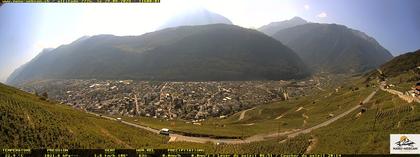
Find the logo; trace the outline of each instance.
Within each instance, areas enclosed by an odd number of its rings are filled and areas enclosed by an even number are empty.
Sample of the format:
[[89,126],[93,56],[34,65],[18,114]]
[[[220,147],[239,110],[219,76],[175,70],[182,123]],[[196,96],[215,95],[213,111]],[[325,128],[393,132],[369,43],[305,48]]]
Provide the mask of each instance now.
[[413,147],[413,146],[415,143],[411,141],[405,136],[401,136],[399,141],[394,144],[396,144],[401,147],[402,146],[409,146]]
[[418,144],[416,144],[420,142],[420,134],[391,134],[390,137],[390,153],[393,154],[420,154],[420,150]]

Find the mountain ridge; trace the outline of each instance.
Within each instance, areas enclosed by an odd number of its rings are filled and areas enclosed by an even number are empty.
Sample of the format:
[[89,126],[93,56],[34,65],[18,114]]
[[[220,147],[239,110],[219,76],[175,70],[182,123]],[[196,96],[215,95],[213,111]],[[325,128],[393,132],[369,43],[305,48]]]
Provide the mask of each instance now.
[[232,25],[218,24],[198,26],[184,26],[164,29],[139,36],[126,36],[100,35],[87,38],[82,41],[60,46],[54,50],[42,53],[29,62],[20,70],[16,70],[8,79],[7,83],[16,83],[24,81],[42,79],[70,79],[74,78],[119,79],[162,80],[199,80],[250,80],[293,79],[307,77],[309,72],[301,60],[293,51],[277,41],[255,30],[247,29]]
[[[391,60],[381,65],[377,70],[373,70],[365,74],[367,80],[371,80],[380,77],[384,78],[385,77],[396,77],[402,74],[407,73],[412,73],[410,72],[416,73],[416,72],[420,74],[420,49],[412,52],[408,52],[395,57]],[[418,74],[407,80],[419,80],[420,76]]]
[[363,72],[375,68],[389,60],[393,57],[391,53],[380,45],[375,39],[358,30],[351,29],[343,25],[331,24],[309,23],[281,30],[274,34],[273,37],[294,50],[303,60],[307,65],[313,68],[313,70],[320,72],[347,73]]

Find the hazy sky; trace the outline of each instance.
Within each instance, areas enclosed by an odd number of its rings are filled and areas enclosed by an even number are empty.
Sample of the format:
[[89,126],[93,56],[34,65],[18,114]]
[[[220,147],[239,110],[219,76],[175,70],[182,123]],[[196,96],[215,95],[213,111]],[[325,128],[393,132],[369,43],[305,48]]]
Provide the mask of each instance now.
[[3,4],[0,8],[0,81],[3,82],[14,69],[27,62],[34,57],[44,48],[54,48],[62,44],[67,44],[85,35],[107,34],[122,35],[140,35],[144,33],[153,31],[171,17],[187,10],[197,8],[204,8],[227,17],[236,25],[249,28],[257,28],[270,22],[286,20],[298,16],[312,22],[343,24],[351,28],[360,30],[375,38],[379,43],[390,51],[394,56],[406,52],[420,49],[420,0],[415,0],[163,0],[157,4],[37,4]]

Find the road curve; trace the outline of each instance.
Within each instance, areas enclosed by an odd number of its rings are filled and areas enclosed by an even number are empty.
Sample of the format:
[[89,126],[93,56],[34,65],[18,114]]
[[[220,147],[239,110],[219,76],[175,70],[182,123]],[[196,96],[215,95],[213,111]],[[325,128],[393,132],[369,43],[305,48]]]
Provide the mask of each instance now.
[[246,112],[252,110],[256,108],[254,106],[253,108],[247,109],[241,112],[240,117],[239,115],[238,121],[242,120],[243,119],[244,119]]
[[420,103],[420,99],[416,98],[418,97],[414,97],[407,95],[406,95],[402,92],[392,89],[385,88],[386,82],[384,81],[383,80],[380,84],[380,88],[381,90],[397,96],[404,101],[408,102],[409,103],[415,102]]
[[[300,134],[305,134],[310,132],[314,130],[328,125],[345,116],[354,111],[362,106],[362,105],[359,104],[348,110],[343,113],[324,122],[309,128],[299,131],[296,132],[288,135],[289,138],[294,137]],[[363,100],[363,104],[365,104],[369,102],[371,98],[375,95],[378,90],[377,88],[375,91],[374,91],[367,97]]]
[[[328,125],[332,123],[354,111],[363,105],[358,104],[358,105],[342,113],[337,116],[326,121],[309,128],[301,130],[302,129],[297,129],[289,131],[277,133],[270,133],[260,134],[254,135],[244,139],[217,139],[206,137],[196,137],[186,136],[178,134],[172,133],[169,135],[171,139],[176,139],[172,141],[183,141],[199,143],[204,143],[209,142],[218,143],[237,144],[254,142],[266,140],[268,138],[270,138],[282,136],[286,136],[290,138],[294,137],[300,134],[304,134],[309,133],[314,130]],[[106,116],[91,112],[87,112],[87,113],[107,119],[117,121],[119,121],[124,124],[149,131],[154,133],[159,134],[159,130],[144,126],[136,124]],[[363,100],[363,104],[369,102],[371,98],[375,95],[378,90],[378,88],[367,97]]]

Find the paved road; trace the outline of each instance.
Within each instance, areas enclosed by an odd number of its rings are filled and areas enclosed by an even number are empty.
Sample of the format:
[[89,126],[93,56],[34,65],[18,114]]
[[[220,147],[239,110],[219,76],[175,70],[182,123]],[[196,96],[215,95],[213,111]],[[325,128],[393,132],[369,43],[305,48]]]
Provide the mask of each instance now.
[[[278,133],[258,134],[247,138],[242,140],[240,139],[217,139],[205,137],[194,137],[186,136],[178,134],[170,134],[171,141],[184,141],[200,143],[210,142],[217,143],[224,142],[222,143],[234,144],[247,143],[266,140],[268,138],[273,138],[281,136],[286,136],[289,138],[294,137],[300,134],[305,134],[310,132],[316,129],[326,126],[347,115],[352,112],[361,107],[359,104],[339,115],[324,122],[309,128],[303,130],[299,129],[283,132]],[[159,130],[124,121],[121,120],[120,122],[134,127],[150,131],[154,133],[159,134]],[[363,104],[367,103],[374,96],[378,90],[373,91],[369,96],[364,99]],[[90,112],[87,113],[95,115],[107,119],[117,121],[117,119],[110,117]]]

